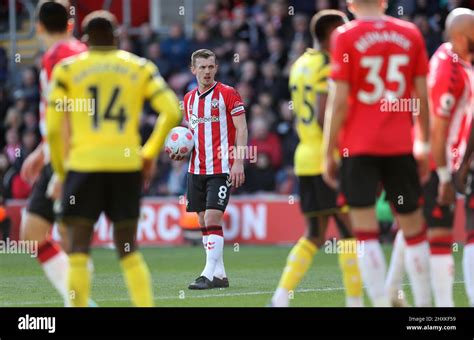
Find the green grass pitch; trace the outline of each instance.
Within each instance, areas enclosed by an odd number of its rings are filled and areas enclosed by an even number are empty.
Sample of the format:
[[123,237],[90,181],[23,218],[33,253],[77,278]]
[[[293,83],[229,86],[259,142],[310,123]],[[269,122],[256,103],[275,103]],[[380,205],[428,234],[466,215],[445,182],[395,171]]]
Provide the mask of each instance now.
[[[203,247],[177,247],[143,248],[143,253],[152,273],[156,307],[263,307],[268,303],[278,282],[290,248],[285,246],[241,246],[236,250],[230,245],[225,247],[224,257],[231,288],[221,290],[189,291],[186,286],[201,273],[205,260]],[[1,254],[0,259],[0,307],[62,307],[62,301],[45,277],[36,259],[23,255]],[[336,255],[319,252],[315,257],[311,268],[295,292],[292,306],[305,307],[344,307],[344,293]],[[116,256],[115,251],[110,249],[94,249],[92,254],[95,267],[93,279],[92,297],[99,305],[104,307],[131,306]],[[454,253],[456,265],[454,292],[456,306],[468,306],[463,280],[461,263],[462,249]],[[405,284],[408,300],[412,304],[409,286]],[[387,263],[391,248],[386,245],[385,250]]]

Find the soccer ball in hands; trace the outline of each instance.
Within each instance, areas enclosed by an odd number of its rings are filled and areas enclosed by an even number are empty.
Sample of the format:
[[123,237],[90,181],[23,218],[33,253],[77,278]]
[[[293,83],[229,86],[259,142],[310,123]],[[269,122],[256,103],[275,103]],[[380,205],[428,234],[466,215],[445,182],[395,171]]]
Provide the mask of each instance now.
[[166,139],[165,144],[165,151],[171,156],[172,154],[184,157],[188,156],[191,152],[194,146],[193,134],[190,130],[184,127],[176,127],[171,129]]

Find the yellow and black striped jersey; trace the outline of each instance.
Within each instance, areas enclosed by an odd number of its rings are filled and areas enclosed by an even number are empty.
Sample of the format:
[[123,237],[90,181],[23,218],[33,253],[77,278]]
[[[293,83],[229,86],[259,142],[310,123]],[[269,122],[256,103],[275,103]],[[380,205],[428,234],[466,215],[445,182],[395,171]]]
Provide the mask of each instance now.
[[315,110],[318,93],[328,93],[329,59],[327,55],[313,49],[307,49],[305,53],[296,60],[291,69],[289,83],[294,111],[296,118],[296,128],[300,140],[295,153],[295,173],[299,176],[312,176],[321,174],[323,165],[322,148],[323,133],[321,128],[315,115]]
[[[112,49],[91,49],[91,50],[66,59],[56,65],[53,71],[46,118],[47,122],[47,137],[51,150],[51,160],[54,170],[62,177],[67,170],[90,172],[110,171],[112,172],[135,171],[142,168],[142,157],[151,159],[157,156],[170,129],[180,123],[181,115],[178,100],[159,73],[157,67],[149,61],[122,50]],[[160,114],[152,135],[142,150],[139,129],[141,112],[145,100],[149,100],[152,107]],[[62,121],[67,114],[70,128],[70,143],[67,158],[65,160],[63,141],[61,137]]]

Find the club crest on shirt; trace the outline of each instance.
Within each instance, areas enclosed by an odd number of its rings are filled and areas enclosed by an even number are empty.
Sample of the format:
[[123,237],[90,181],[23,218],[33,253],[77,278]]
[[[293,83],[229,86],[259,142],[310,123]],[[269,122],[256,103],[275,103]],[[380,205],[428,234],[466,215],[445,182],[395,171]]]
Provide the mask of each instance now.
[[214,99],[211,101],[211,105],[212,109],[217,109],[219,105],[219,101],[218,99]]

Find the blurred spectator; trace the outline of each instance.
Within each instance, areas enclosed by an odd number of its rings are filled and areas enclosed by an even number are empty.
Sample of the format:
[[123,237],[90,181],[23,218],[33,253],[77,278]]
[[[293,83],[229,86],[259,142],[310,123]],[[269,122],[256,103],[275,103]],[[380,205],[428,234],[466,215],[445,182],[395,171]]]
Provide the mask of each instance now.
[[239,76],[240,80],[248,84],[253,88],[257,87],[258,79],[258,73],[257,64],[255,61],[249,60],[242,64],[241,71]]
[[12,128],[9,128],[6,134],[6,145],[4,148],[4,152],[7,157],[9,164],[13,164],[20,155],[21,145],[19,136],[16,128],[10,127]]
[[143,23],[140,28],[140,32],[136,41],[136,45],[135,52],[138,55],[143,57],[146,56],[147,48],[149,45],[158,42],[158,38],[156,34],[152,29],[151,25],[148,23]]
[[298,137],[294,128],[293,119],[289,101],[282,100],[279,105],[280,119],[276,127],[276,131],[279,136],[282,143],[282,160],[283,166],[293,166],[294,162],[294,155],[296,148],[299,141]]
[[188,161],[175,161],[171,163],[171,168],[168,175],[167,186],[167,194],[172,195],[184,195],[186,190],[187,179]]
[[186,70],[189,64],[189,41],[184,37],[183,28],[180,23],[174,23],[170,28],[169,37],[162,42],[161,49],[163,56],[169,60],[172,65],[173,71],[179,72]]
[[294,33],[293,37],[291,41],[294,43],[297,41],[299,41],[303,42],[305,46],[311,46],[312,44],[312,38],[310,33],[309,32],[308,20],[307,16],[300,14],[296,14],[293,18],[292,22]]
[[269,5],[270,9],[269,13],[270,15],[269,20],[275,29],[279,37],[283,38],[285,42],[290,42],[292,37],[292,27],[291,20],[288,15],[288,6],[286,1],[280,0],[276,0]]
[[277,66],[273,63],[268,61],[263,64],[261,68],[262,76],[259,81],[257,88],[258,92],[268,92],[272,98],[282,98],[287,99],[289,98],[288,87],[288,79],[282,77],[279,73]]
[[268,47],[268,55],[267,62],[274,64],[278,69],[283,69],[285,66],[288,58],[285,47],[283,43],[281,38],[277,37],[272,37],[268,39],[267,49]]
[[425,15],[419,14],[414,17],[413,22],[420,30],[424,37],[426,46],[429,56],[433,54],[442,42],[441,33],[434,30],[429,24],[428,19]]
[[21,126],[22,122],[23,122],[21,113],[19,112],[17,108],[13,107],[12,107],[8,109],[6,117],[3,124],[6,129],[14,129],[16,132]]
[[209,29],[205,26],[198,26],[195,30],[194,36],[192,41],[191,44],[191,50],[192,52],[200,49],[208,49],[213,50],[214,46],[213,42],[210,40],[210,36]]
[[39,100],[39,90],[37,81],[38,77],[34,68],[30,67],[25,69],[22,73],[22,80],[21,89],[23,93],[24,97],[28,104],[37,107]]
[[8,73],[8,61],[6,49],[4,47],[0,46],[0,85],[1,85],[5,84],[7,79]]
[[276,169],[280,166],[281,160],[281,147],[277,136],[273,133],[269,131],[268,122],[263,118],[253,118],[250,124],[250,136],[249,147],[256,147],[257,157],[255,163],[248,163],[246,171],[246,181],[242,190],[249,192],[268,191],[266,192],[275,191],[275,179]]
[[258,157],[263,154],[268,156],[269,165],[273,168],[277,170],[280,166],[282,161],[282,151],[279,138],[276,134],[270,131],[268,121],[263,118],[253,118],[250,123],[250,136],[249,145],[255,147],[256,147]]
[[149,43],[147,50],[147,52],[145,56],[152,61],[157,66],[159,70],[161,75],[167,80],[171,74],[172,68],[171,63],[168,59],[163,57],[161,51],[161,47],[159,43],[158,42],[154,42],[150,44]]

